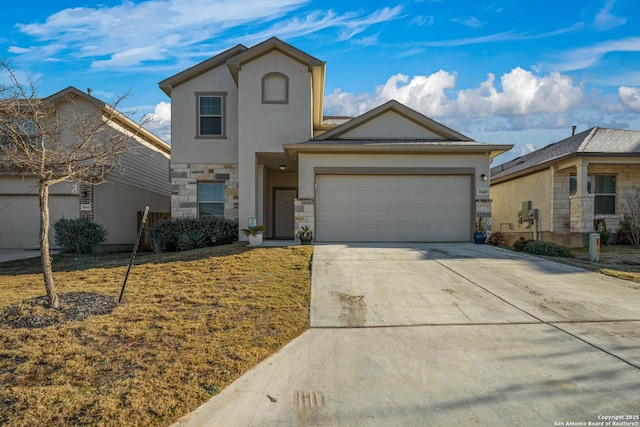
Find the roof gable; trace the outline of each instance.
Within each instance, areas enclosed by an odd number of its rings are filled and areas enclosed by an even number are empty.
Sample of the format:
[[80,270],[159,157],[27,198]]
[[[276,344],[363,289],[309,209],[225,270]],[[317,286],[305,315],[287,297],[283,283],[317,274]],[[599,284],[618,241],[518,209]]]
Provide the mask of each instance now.
[[131,119],[108,104],[72,86],[66,88],[45,98],[45,101],[51,102],[57,105],[70,98],[77,97],[87,102],[98,110],[114,124],[120,126],[135,135],[142,141],[158,149],[167,155],[171,154],[171,147],[164,141]]
[[244,45],[239,44],[227,50],[226,50],[211,58],[195,65],[175,75],[164,80],[159,83],[160,88],[170,97],[172,89],[192,79],[213,69],[226,64],[227,60],[235,55],[236,55],[248,49]]
[[529,170],[543,167],[543,166],[572,156],[589,155],[607,155],[640,153],[640,131],[612,129],[593,127],[563,140],[559,141],[495,167],[491,169],[492,180],[523,173]]
[[394,139],[403,140],[456,141],[472,141],[470,138],[443,125],[394,100],[392,100],[380,106],[316,137],[315,140],[358,139],[383,139],[387,140]]
[[240,53],[229,58],[226,62],[233,77],[236,83],[238,82],[238,73],[241,69],[243,65],[255,60],[274,51],[277,51],[294,60],[304,65],[308,66],[310,71],[314,67],[323,67],[325,63],[314,57],[290,45],[275,37],[271,38],[252,47]]

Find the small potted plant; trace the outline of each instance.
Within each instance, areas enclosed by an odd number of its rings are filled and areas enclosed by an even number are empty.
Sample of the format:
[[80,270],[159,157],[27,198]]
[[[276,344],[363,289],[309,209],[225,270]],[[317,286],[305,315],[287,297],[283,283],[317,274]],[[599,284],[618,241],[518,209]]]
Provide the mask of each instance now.
[[258,246],[262,245],[263,241],[263,237],[264,227],[263,225],[256,225],[254,226],[250,226],[247,228],[240,230],[244,235],[248,237],[250,246]]
[[475,244],[484,244],[484,243],[486,239],[486,234],[485,221],[482,217],[478,217],[475,227],[475,232],[473,236],[474,245]]
[[308,245],[312,244],[313,237],[313,233],[309,226],[308,225],[305,225],[301,226],[299,231],[298,231],[295,236],[299,238],[302,245]]

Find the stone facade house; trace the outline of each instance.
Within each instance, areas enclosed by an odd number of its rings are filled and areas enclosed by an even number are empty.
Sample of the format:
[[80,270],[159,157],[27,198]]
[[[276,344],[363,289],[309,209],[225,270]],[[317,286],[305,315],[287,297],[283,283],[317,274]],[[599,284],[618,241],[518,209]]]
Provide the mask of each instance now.
[[[68,182],[53,185],[50,190],[49,204],[51,225],[61,218],[87,218],[106,227],[109,233],[101,246],[106,249],[132,248],[137,236],[138,222],[137,214],[147,206],[154,212],[170,212],[170,182],[169,178],[170,146],[159,138],[144,129],[124,115],[112,109],[96,98],[73,87],[69,87],[45,99],[55,104],[57,116],[63,118],[63,123],[71,123],[70,117],[109,117],[111,130],[127,137],[130,150],[120,157],[121,168],[106,175],[107,182],[99,185],[78,185]],[[0,248],[30,249],[39,247],[39,203],[37,179],[27,174],[20,175],[0,170]],[[52,247],[54,244],[53,227],[50,236]]]
[[266,227],[265,238],[292,239],[301,225],[311,226],[316,241],[471,241],[476,215],[490,217],[489,166],[492,158],[509,149],[511,145],[493,145],[477,142],[395,101],[390,101],[356,118],[323,117],[325,66],[324,62],[276,38],[271,38],[250,48],[238,45],[161,82],[160,87],[171,99],[172,116],[171,207],[172,216],[237,218],[242,229],[253,219]]
[[615,232],[625,211],[625,204],[629,195],[637,191],[635,187],[640,185],[640,131],[612,129],[594,127],[491,169],[491,190],[493,201],[493,214],[494,229],[504,232],[509,243],[520,237],[551,241],[574,247],[587,245],[589,233],[594,232],[594,219],[605,219],[608,228]]

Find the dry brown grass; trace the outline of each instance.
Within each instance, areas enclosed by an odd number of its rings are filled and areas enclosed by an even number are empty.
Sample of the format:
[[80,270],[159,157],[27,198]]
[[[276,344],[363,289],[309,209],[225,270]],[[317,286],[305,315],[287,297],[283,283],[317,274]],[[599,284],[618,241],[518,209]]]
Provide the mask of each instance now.
[[640,248],[635,248],[631,246],[621,245],[608,245],[601,246],[600,257],[598,262],[589,261],[589,248],[570,249],[575,258],[571,259],[563,258],[552,258],[556,261],[576,266],[603,274],[640,283]]
[[[312,247],[267,248],[248,249],[240,244],[172,254],[140,254],[132,270],[122,304],[110,314],[43,328],[14,328],[0,324],[0,425],[13,426],[54,425],[167,425],[194,409],[257,363],[309,328],[310,273],[309,268]],[[129,256],[122,254],[109,256],[59,257],[54,260],[55,278],[60,292],[95,292],[118,297]],[[36,259],[0,265],[0,315],[10,305],[43,294],[44,288]]]

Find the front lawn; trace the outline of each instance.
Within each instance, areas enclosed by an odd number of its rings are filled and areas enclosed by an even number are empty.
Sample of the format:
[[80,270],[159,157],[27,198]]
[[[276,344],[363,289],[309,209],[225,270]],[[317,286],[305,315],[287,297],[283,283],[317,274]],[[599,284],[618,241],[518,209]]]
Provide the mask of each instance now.
[[640,248],[624,245],[603,245],[600,249],[600,257],[598,262],[594,261],[589,261],[589,247],[569,249],[575,258],[566,258],[554,257],[553,260],[559,262],[576,266],[603,274],[640,283]]
[[[49,309],[24,301],[45,294],[38,258],[0,264],[0,419],[0,425],[13,426],[40,425],[54,426],[73,425],[135,426],[168,425],[199,406],[249,369],[309,328],[310,270],[311,246],[248,249],[242,243],[171,254],[139,254],[129,278],[122,305],[102,308],[109,314],[91,315],[85,319],[68,321],[63,315],[53,319],[64,323],[45,327]],[[57,256],[54,260],[54,277],[60,293],[69,296],[86,296],[92,301],[118,299],[130,254],[98,256]],[[69,318],[82,318],[77,313]]]

